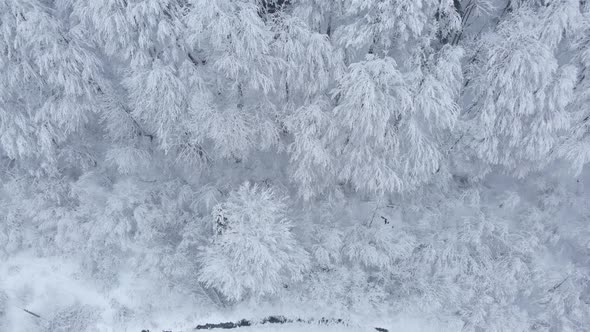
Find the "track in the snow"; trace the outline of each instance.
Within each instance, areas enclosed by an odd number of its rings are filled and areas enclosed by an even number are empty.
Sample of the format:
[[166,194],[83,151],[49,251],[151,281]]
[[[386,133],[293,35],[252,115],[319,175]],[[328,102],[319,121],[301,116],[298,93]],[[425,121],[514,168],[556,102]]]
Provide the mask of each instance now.
[[[257,323],[245,319],[235,322],[225,322],[212,324],[210,323],[202,325],[197,325],[195,329],[198,330],[225,329],[230,329],[242,327],[246,327],[255,325],[260,324],[274,324],[297,323],[306,323],[311,324],[313,323],[330,325],[335,324],[347,324],[341,319],[332,319],[322,318],[318,320],[305,320],[300,318],[296,319],[289,319],[283,316],[270,316]],[[375,327],[374,329],[379,332],[388,332],[388,330],[380,327]]]

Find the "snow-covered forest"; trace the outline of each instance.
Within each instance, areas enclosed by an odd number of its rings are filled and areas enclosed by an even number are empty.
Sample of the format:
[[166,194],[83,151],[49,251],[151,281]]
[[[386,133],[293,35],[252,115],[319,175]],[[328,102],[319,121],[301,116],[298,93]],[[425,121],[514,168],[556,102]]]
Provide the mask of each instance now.
[[[402,331],[590,331],[590,0],[0,0],[0,332],[61,332],[190,331],[198,325],[279,315],[299,320],[302,331],[315,320],[341,319],[342,327],[326,324],[325,331],[362,331],[376,327]],[[261,325],[260,330],[280,329]]]

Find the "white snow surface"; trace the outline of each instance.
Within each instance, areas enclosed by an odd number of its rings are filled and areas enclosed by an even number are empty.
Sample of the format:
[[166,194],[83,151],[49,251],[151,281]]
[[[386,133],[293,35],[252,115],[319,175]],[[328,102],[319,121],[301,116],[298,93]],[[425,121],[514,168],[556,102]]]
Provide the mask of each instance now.
[[[0,289],[5,293],[5,320],[2,326],[2,331],[20,332],[59,331],[75,331],[82,323],[88,331],[105,332],[128,332],[146,329],[153,331],[172,331],[176,332],[191,331],[199,324],[235,321],[245,318],[256,320],[266,316],[270,313],[298,315],[309,317],[318,311],[303,307],[296,307],[292,304],[283,304],[279,306],[243,306],[225,311],[190,302],[184,294],[172,292],[153,280],[145,280],[127,275],[115,290],[104,291],[92,281],[81,278],[76,263],[60,257],[37,257],[30,253],[24,253],[8,259],[0,265]],[[256,325],[234,329],[241,331],[307,331],[312,332],[343,331],[375,331],[374,327],[386,328],[390,331],[456,331],[460,322],[434,322],[423,317],[399,316],[390,318],[364,317],[352,317],[347,325],[328,325],[297,323]],[[78,317],[72,322],[63,321],[57,322],[47,319],[68,308],[86,308],[94,315],[86,322],[80,322]],[[122,318],[121,305],[131,309],[126,318]],[[24,309],[40,316],[40,319],[23,310]],[[363,326],[353,321],[363,321]]]

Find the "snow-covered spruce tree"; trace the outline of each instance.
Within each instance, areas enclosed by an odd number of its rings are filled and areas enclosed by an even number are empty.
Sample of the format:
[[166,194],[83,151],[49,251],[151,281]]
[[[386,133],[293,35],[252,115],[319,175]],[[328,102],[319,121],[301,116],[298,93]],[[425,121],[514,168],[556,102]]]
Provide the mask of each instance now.
[[576,17],[581,23],[582,27],[578,29],[579,34],[575,35],[573,43],[573,48],[575,52],[574,60],[579,70],[578,79],[574,91],[573,101],[569,108],[573,114],[573,134],[566,138],[559,151],[561,156],[572,162],[573,168],[577,174],[581,173],[584,166],[590,162],[590,36],[590,5],[587,2],[582,9],[582,13]]
[[577,77],[576,67],[569,65],[561,65],[556,50],[557,45],[563,45],[562,36],[571,34],[574,17],[567,10],[560,17],[562,6],[571,6],[572,1],[558,1],[542,8],[524,4],[514,7],[494,31],[486,33],[476,43],[477,54],[471,65],[468,91],[473,97],[473,101],[464,112],[468,126],[466,130],[468,145],[472,147],[476,155],[490,165],[499,165],[506,171],[519,177],[524,177],[528,172],[539,169],[551,161],[553,151],[570,126],[571,116],[567,108],[572,99]]
[[108,152],[112,160],[130,159],[134,155],[145,155],[152,145],[165,153],[172,160],[176,159],[192,166],[199,165],[207,158],[201,146],[195,143],[187,128],[190,118],[187,112],[189,102],[188,91],[198,85],[200,77],[195,75],[190,53],[187,49],[184,39],[186,33],[183,20],[187,2],[175,1],[115,1],[105,0],[92,2],[83,1],[71,3],[72,15],[78,19],[85,38],[93,41],[100,52],[105,55],[105,62],[119,65],[106,67],[109,79],[102,82],[100,104],[102,108],[101,116],[106,132],[106,137],[114,143]]
[[329,37],[332,36],[335,27],[339,26],[339,21],[342,17],[344,6],[347,2],[336,0],[301,0],[294,3],[293,10],[293,16],[303,19],[311,30],[325,35]]
[[326,35],[311,30],[302,19],[281,13],[270,17],[275,40],[272,44],[274,54],[284,61],[284,65],[281,69],[280,81],[275,83],[281,88],[282,93],[278,94],[289,104],[298,104],[312,100],[317,96],[326,92],[336,74],[341,71],[342,63],[341,57]]
[[185,20],[188,27],[186,37],[187,47],[198,67],[195,74],[200,75],[205,88],[208,92],[204,95],[196,95],[192,101],[189,113],[193,117],[191,133],[198,141],[212,142],[214,155],[239,161],[247,158],[253,149],[263,150],[278,143],[279,128],[276,121],[276,110],[269,94],[277,89],[274,78],[276,71],[284,66],[284,62],[272,53],[273,33],[259,13],[259,7],[255,1],[205,1],[197,0],[190,3],[192,10],[186,15]]
[[2,147],[2,156],[9,159],[16,169],[40,176],[58,175],[58,169],[81,165],[86,166],[94,163],[92,153],[88,153],[85,142],[92,136],[81,132],[86,124],[95,117],[98,88],[97,82],[101,81],[100,64],[97,55],[88,49],[88,43],[78,37],[78,31],[63,20],[63,14],[59,11],[50,9],[45,2],[40,0],[27,0],[25,1],[3,1],[0,5],[0,28],[2,35],[0,39],[0,143]]
[[[344,63],[349,63],[348,68],[334,78],[335,88],[331,90],[332,102],[327,102],[325,97],[309,102],[292,115],[287,123],[293,132],[295,141],[291,146],[292,161],[295,166],[293,178],[306,199],[324,190],[327,183],[342,182],[351,184],[353,189],[368,193],[389,193],[407,190],[429,181],[444,167],[444,147],[460,110],[456,102],[462,79],[460,66],[461,50],[451,46],[440,47],[437,37],[443,24],[447,35],[458,27],[448,27],[450,23],[430,24],[444,10],[454,8],[438,2],[417,3],[373,1],[365,2],[352,1],[324,8],[329,16],[329,24],[341,53],[333,53],[336,58],[342,54]],[[305,2],[303,9],[317,5],[311,2]],[[412,60],[398,63],[397,58],[401,60],[408,55]]]
[[286,66],[280,74],[278,96],[283,103],[281,121],[289,143],[287,147],[290,157],[289,177],[297,184],[300,195],[307,199],[325,190],[335,180],[331,152],[327,146],[326,135],[333,105],[328,95],[329,89],[334,85],[334,80],[343,70],[342,54],[330,41],[329,37],[325,34],[314,31],[299,17],[281,13],[273,17],[273,29],[276,37],[273,46],[274,51],[284,62]]
[[297,183],[300,196],[307,200],[321,192],[327,191],[334,182],[336,168],[333,154],[328,144],[327,132],[331,121],[331,110],[332,104],[327,96],[323,98],[317,98],[314,102],[296,109],[286,120],[287,127],[294,135],[294,140],[289,146],[291,166],[291,172],[290,177]]
[[249,297],[257,297],[278,292],[282,287],[302,278],[302,273],[308,268],[309,260],[307,252],[301,248],[291,231],[292,226],[287,217],[286,197],[282,197],[271,189],[265,189],[244,182],[237,190],[230,193],[226,201],[213,207],[211,224],[214,232],[209,246],[205,247],[201,256],[202,267],[199,273],[199,280],[208,286],[215,288],[230,300],[239,300]]
[[[399,141],[396,130],[397,122],[401,120],[402,115],[410,111],[412,102],[411,93],[402,73],[398,69],[395,60],[389,57],[380,60],[371,54],[366,61],[351,64],[348,72],[342,78],[337,91],[339,101],[333,112],[336,116],[331,125],[330,133],[334,133],[336,137],[330,137],[330,142],[338,147],[332,149],[337,151],[340,146],[342,150],[342,158],[335,163],[342,169],[342,177],[346,180],[350,179],[354,187],[365,190],[385,192],[390,190],[399,191],[404,184],[401,175],[389,163],[397,160],[394,155],[399,149]],[[337,124],[343,127],[338,129]]]
[[341,180],[350,182],[354,188],[366,192],[397,192],[414,188],[418,185],[429,181],[444,165],[443,148],[459,114],[456,102],[462,78],[460,66],[461,50],[451,47],[445,47],[434,54],[431,49],[417,51],[415,67],[406,73],[402,72],[394,59],[388,56],[379,58],[370,53],[365,60],[351,64],[347,73],[340,78],[338,86],[334,92],[337,104],[333,111],[333,119],[330,124],[328,142],[335,154],[337,174]]

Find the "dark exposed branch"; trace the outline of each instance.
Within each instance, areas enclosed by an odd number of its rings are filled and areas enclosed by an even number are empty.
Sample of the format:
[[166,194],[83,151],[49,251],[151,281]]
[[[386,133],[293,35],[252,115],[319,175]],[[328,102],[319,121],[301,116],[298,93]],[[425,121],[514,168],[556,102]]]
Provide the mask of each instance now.
[[549,292],[554,292],[556,290],[566,282],[569,278],[569,276],[566,277],[566,278],[557,284],[552,287],[552,288],[547,291]]
[[284,10],[286,6],[290,4],[291,0],[261,0],[260,3],[260,13],[261,15],[266,14],[273,14]]
[[41,316],[35,313],[24,308],[22,308],[23,311],[37,318],[42,318]]
[[206,64],[206,60],[200,60],[200,61],[195,58],[189,51],[187,54],[187,55],[191,62],[197,67],[200,65],[204,65]]

